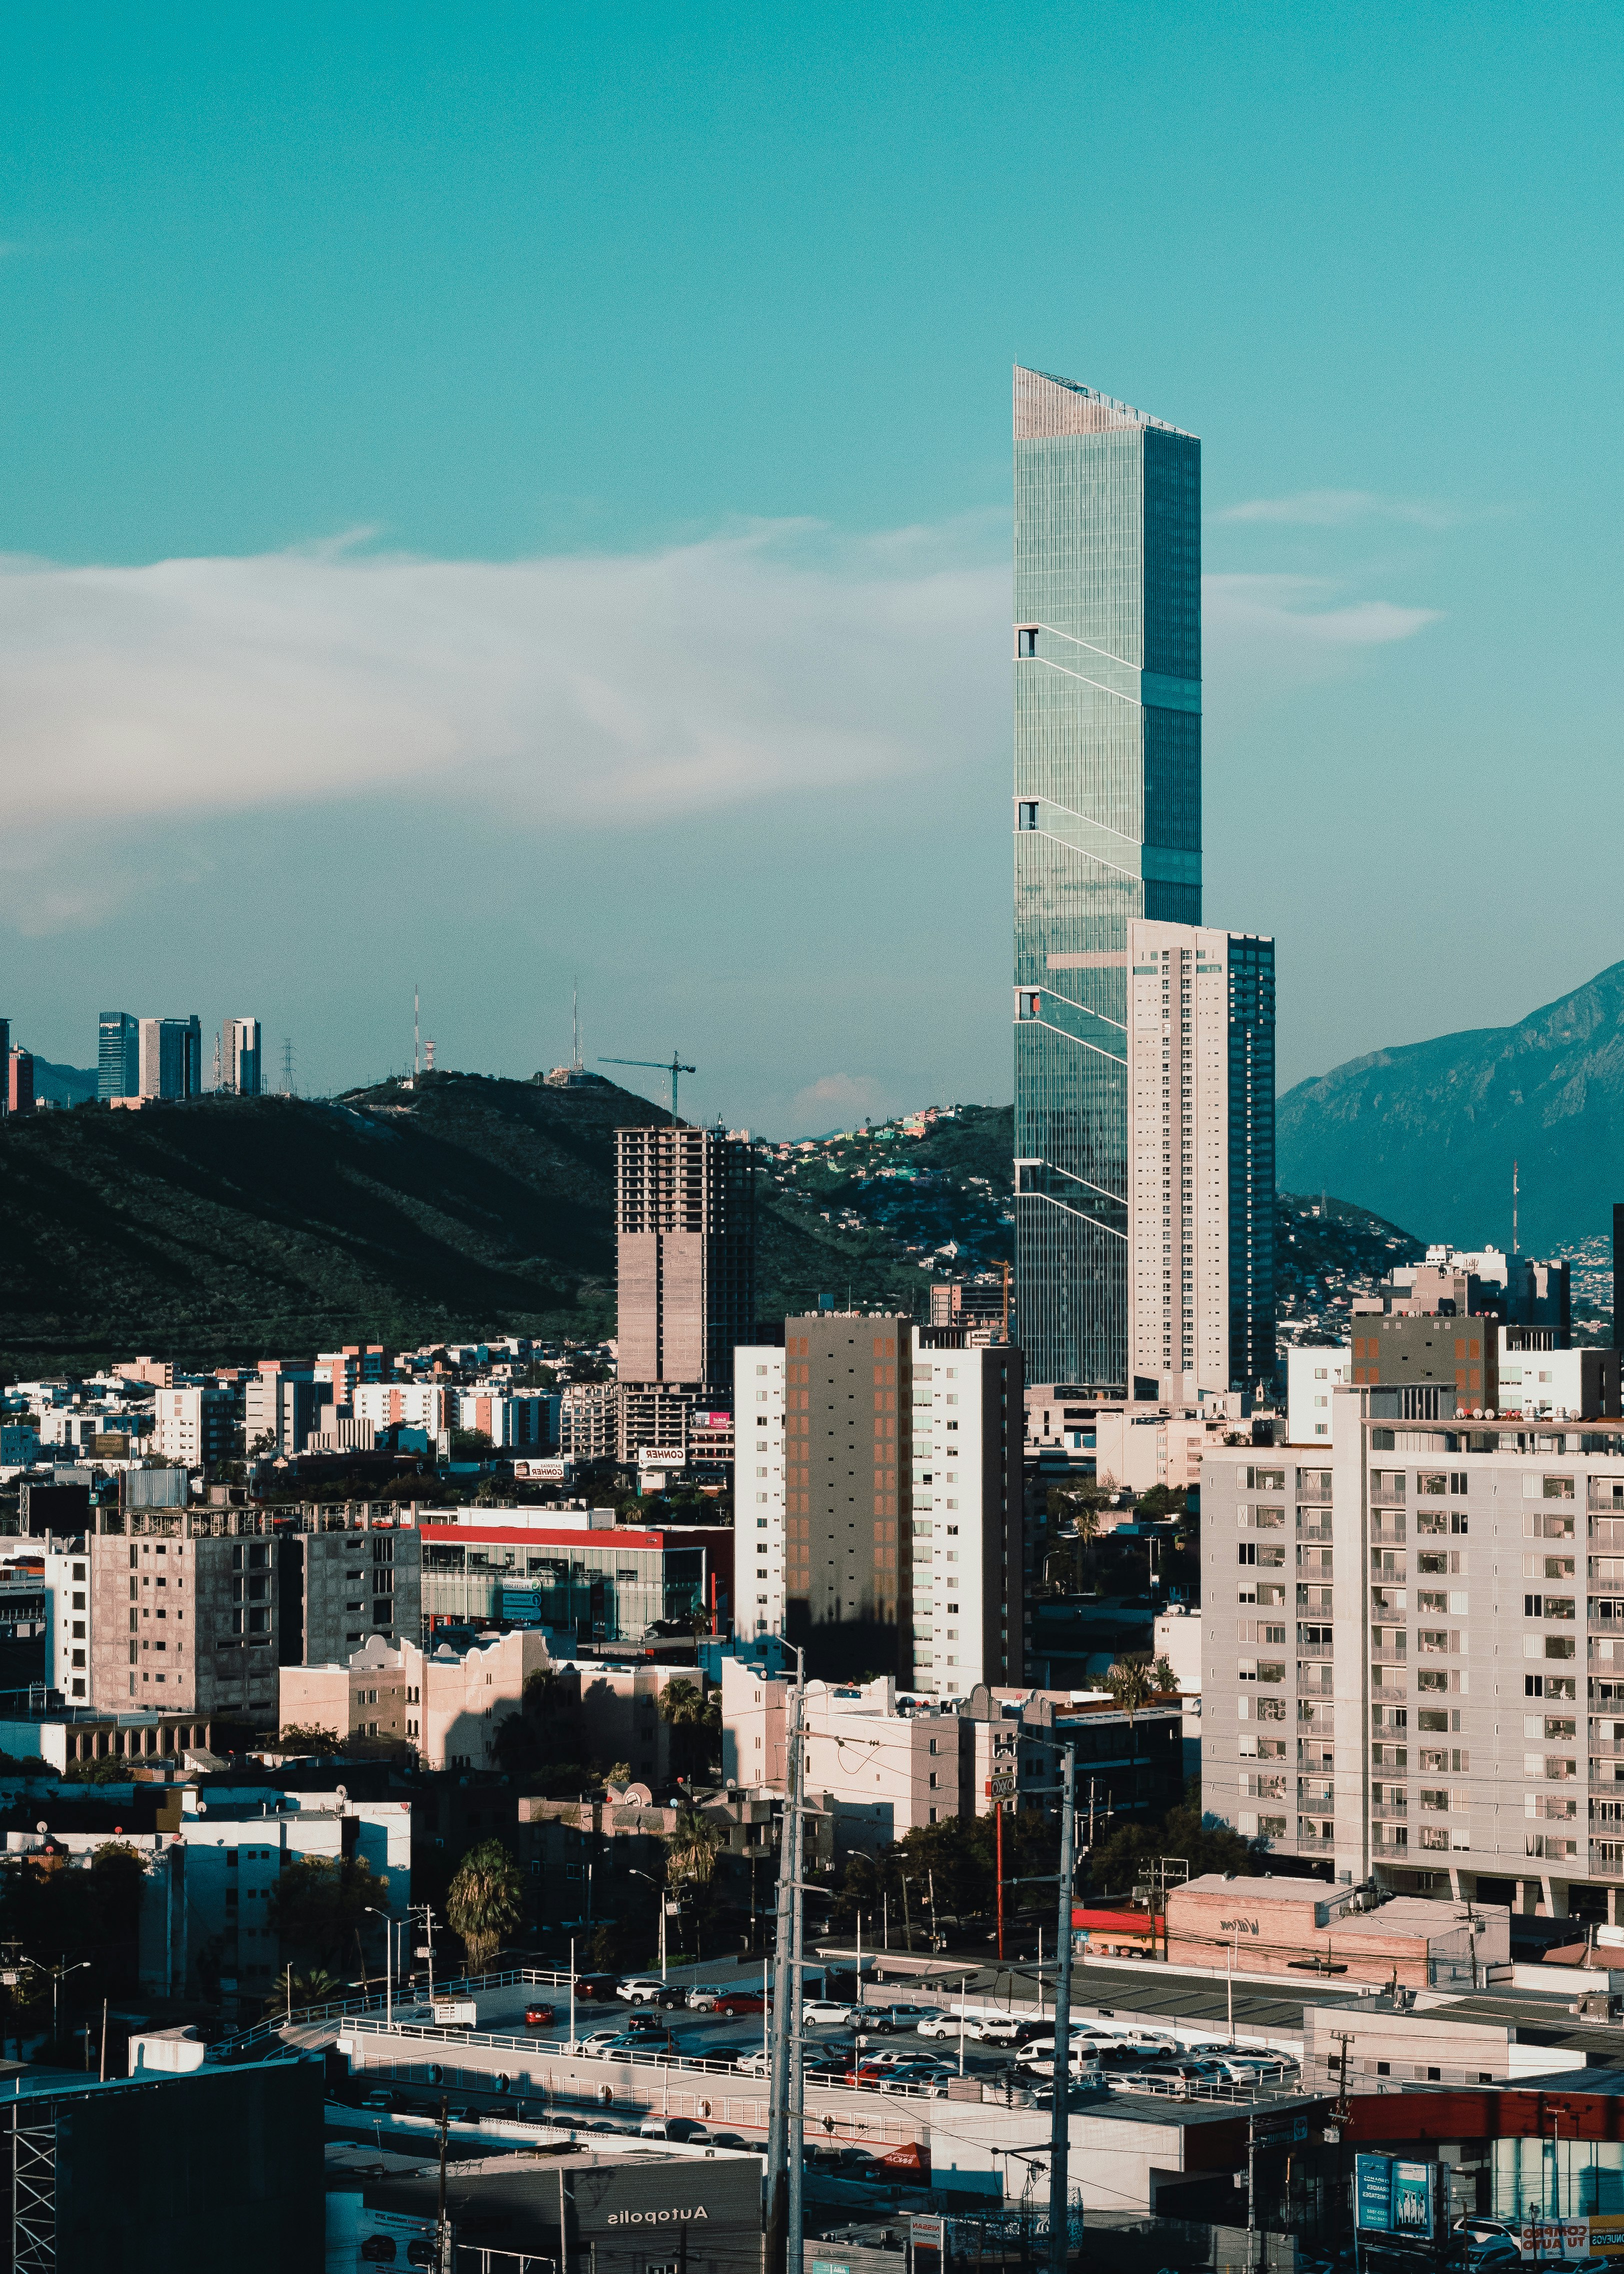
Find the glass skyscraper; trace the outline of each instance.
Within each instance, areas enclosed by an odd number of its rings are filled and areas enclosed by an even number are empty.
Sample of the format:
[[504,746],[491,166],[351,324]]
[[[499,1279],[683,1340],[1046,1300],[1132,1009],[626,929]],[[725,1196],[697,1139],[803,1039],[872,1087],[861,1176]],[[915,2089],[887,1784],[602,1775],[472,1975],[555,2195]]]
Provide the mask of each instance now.
[[[1201,923],[1200,614],[1199,444],[1195,437],[1078,384],[1017,366],[1014,383],[1015,591],[1014,851],[1015,1114],[1018,1305],[1028,1380],[1125,1393],[1136,1389],[1130,1357],[1129,924],[1137,919],[1194,927]],[[1167,1373],[1189,1381],[1196,1371],[1176,1345]],[[1239,1102],[1238,1127],[1262,1111],[1259,1093]],[[1259,1337],[1250,1324],[1242,1337],[1249,1381]],[[1169,1159],[1171,1204],[1178,1201],[1177,1150]],[[1231,1323],[1230,1373],[1242,1361]],[[1272,1144],[1272,1058],[1267,1109]],[[1261,1071],[1265,1053],[1241,1052]]]

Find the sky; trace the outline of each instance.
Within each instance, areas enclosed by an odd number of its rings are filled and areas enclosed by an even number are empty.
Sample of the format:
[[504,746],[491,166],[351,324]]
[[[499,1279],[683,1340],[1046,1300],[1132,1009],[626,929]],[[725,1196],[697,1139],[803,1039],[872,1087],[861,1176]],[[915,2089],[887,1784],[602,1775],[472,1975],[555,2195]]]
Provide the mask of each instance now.
[[40,1056],[90,1065],[100,1009],[262,1018],[271,1067],[323,1094],[410,1065],[414,984],[441,1065],[523,1075],[567,1058],[578,975],[584,1055],[692,1060],[684,1111],[787,1135],[936,1102],[1009,1098],[1010,367],[1017,360],[1101,388],[1203,437],[1207,920],[1276,937],[1283,1084],[1380,1046],[1515,1020],[1618,959],[1620,226],[1619,6],[907,5],[187,5],[11,13],[0,34],[0,1011]]

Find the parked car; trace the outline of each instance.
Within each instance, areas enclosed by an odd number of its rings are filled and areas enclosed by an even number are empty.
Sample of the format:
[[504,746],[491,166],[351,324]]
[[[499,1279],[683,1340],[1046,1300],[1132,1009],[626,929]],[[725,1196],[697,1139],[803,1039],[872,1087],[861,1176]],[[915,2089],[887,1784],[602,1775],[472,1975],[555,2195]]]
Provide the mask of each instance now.
[[575,1985],[576,1999],[605,2002],[615,1999],[619,1996],[620,1978],[614,1975],[598,1974],[586,1974],[577,1977]]
[[579,2040],[577,2049],[583,2053],[595,2054],[604,2052],[609,2045],[619,2041],[626,2033],[618,2026],[594,2030]]
[[753,2143],[741,2135],[730,2130],[711,2132],[710,2144],[716,2148],[736,2151],[748,2152],[755,2149],[759,2149],[761,2143]]
[[966,2033],[978,2042],[1018,2046],[1025,2044],[1039,2033],[1034,2025],[1012,2014],[988,2014],[972,2018]]
[[710,2011],[724,1992],[718,1985],[695,1985],[686,1992],[686,2002],[689,2009],[698,2011]]
[[738,2059],[735,2065],[738,2074],[748,2075],[764,2075],[770,2073],[770,2054],[765,2049],[757,2048],[753,2050]]
[[545,2028],[554,2026],[558,2019],[558,2010],[553,2004],[534,2000],[527,2004],[524,2012],[524,2021],[526,2028]]
[[622,1977],[618,1983],[617,1994],[622,2000],[635,2005],[653,2000],[658,1998],[667,1986],[659,1977]]
[[766,2002],[758,1992],[730,1991],[718,1995],[709,2009],[715,2014],[732,2017],[745,2014],[758,2014],[764,2011]]
[[365,2096],[359,2105],[362,2112],[367,2114],[387,2114],[395,2112],[398,2105],[395,2094],[386,2090],[375,2090]]
[[920,2022],[932,2018],[942,2010],[936,2007],[902,2003],[893,2003],[887,2006],[865,2007],[860,2009],[860,2023],[863,2030],[880,2034],[898,2033],[915,2030]]
[[637,2128],[640,2137],[698,2144],[710,2144],[710,2136],[706,2127],[696,2120],[676,2116],[655,2115],[643,2120]]
[[1452,2231],[1465,2237],[1469,2248],[1475,2242],[1486,2240],[1493,2237],[1504,2237],[1515,2240],[1518,2240],[1516,2230],[1507,2222],[1481,2215],[1463,2215],[1452,2221]]
[[1052,2080],[1058,2067],[1064,2067],[1074,2082],[1085,2080],[1102,2082],[1105,2073],[1098,2057],[1075,2049],[1068,2060],[1061,2060],[1054,2053],[1023,2052],[1016,2064],[1017,2069],[1033,2077]]
[[916,2024],[916,2034],[924,2038],[957,2038],[962,2032],[967,2038],[971,2034],[970,2018],[938,2011],[929,2018]]
[[856,2009],[848,2004],[825,1999],[808,1999],[803,2002],[801,2013],[803,2025],[820,2026],[835,2024],[845,2025],[853,2023],[856,2018]]
[[629,2030],[617,2034],[604,2049],[609,2059],[628,2060],[653,2059],[661,2055],[674,2055],[678,2051],[677,2041],[668,2029],[647,2029],[635,2031]]
[[643,2010],[635,2011],[626,2022],[624,2034],[670,2035],[669,2025],[661,2012]]

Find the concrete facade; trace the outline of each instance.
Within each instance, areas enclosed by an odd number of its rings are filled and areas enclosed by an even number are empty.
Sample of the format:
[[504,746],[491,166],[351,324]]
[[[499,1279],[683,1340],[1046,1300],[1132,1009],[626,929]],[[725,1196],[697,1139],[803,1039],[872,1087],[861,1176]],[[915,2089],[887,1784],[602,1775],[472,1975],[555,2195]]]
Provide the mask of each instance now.
[[723,1389],[731,1384],[733,1349],[749,1332],[755,1312],[755,1159],[748,1145],[713,1131],[678,1126],[623,1127],[616,1132],[617,1370],[620,1382],[682,1383]]
[[1350,1984],[1390,1982],[1416,1990],[1446,1987],[1469,1991],[1483,1980],[1482,1969],[1509,1962],[1509,1909],[1398,1896],[1384,1901],[1349,1886],[1332,1887],[1319,1880],[1207,1874],[1170,1891],[1165,1906],[1169,1963],[1279,1977],[1289,1968],[1316,1959]]
[[1283,1855],[1317,1862],[1341,1880],[1509,1904],[1524,1910],[1618,1919],[1624,1879],[1624,1431],[1602,1426],[1405,1420],[1413,1391],[1348,1386],[1335,1389],[1330,1448],[1219,1449],[1203,1465],[1203,1788],[1206,1808]]

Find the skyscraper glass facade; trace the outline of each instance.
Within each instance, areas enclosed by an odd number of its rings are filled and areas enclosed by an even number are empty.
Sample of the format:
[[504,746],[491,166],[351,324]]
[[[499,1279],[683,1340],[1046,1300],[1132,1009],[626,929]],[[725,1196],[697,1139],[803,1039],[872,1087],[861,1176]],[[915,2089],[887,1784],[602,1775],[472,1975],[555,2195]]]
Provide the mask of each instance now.
[[1018,1299],[1028,1379],[1121,1389],[1128,1387],[1127,925],[1136,916],[1194,925],[1201,921],[1200,787],[1199,445],[1195,438],[1077,384],[1017,367],[1015,377],[1015,1113]]
[[98,1062],[98,1098],[102,1101],[139,1095],[139,1020],[128,1013],[103,1011],[99,1017]]
[[1275,1366],[1274,1224],[1275,1193],[1274,1129],[1274,945],[1271,938],[1231,935],[1229,941],[1229,1374],[1232,1387],[1249,1389],[1271,1380]]

